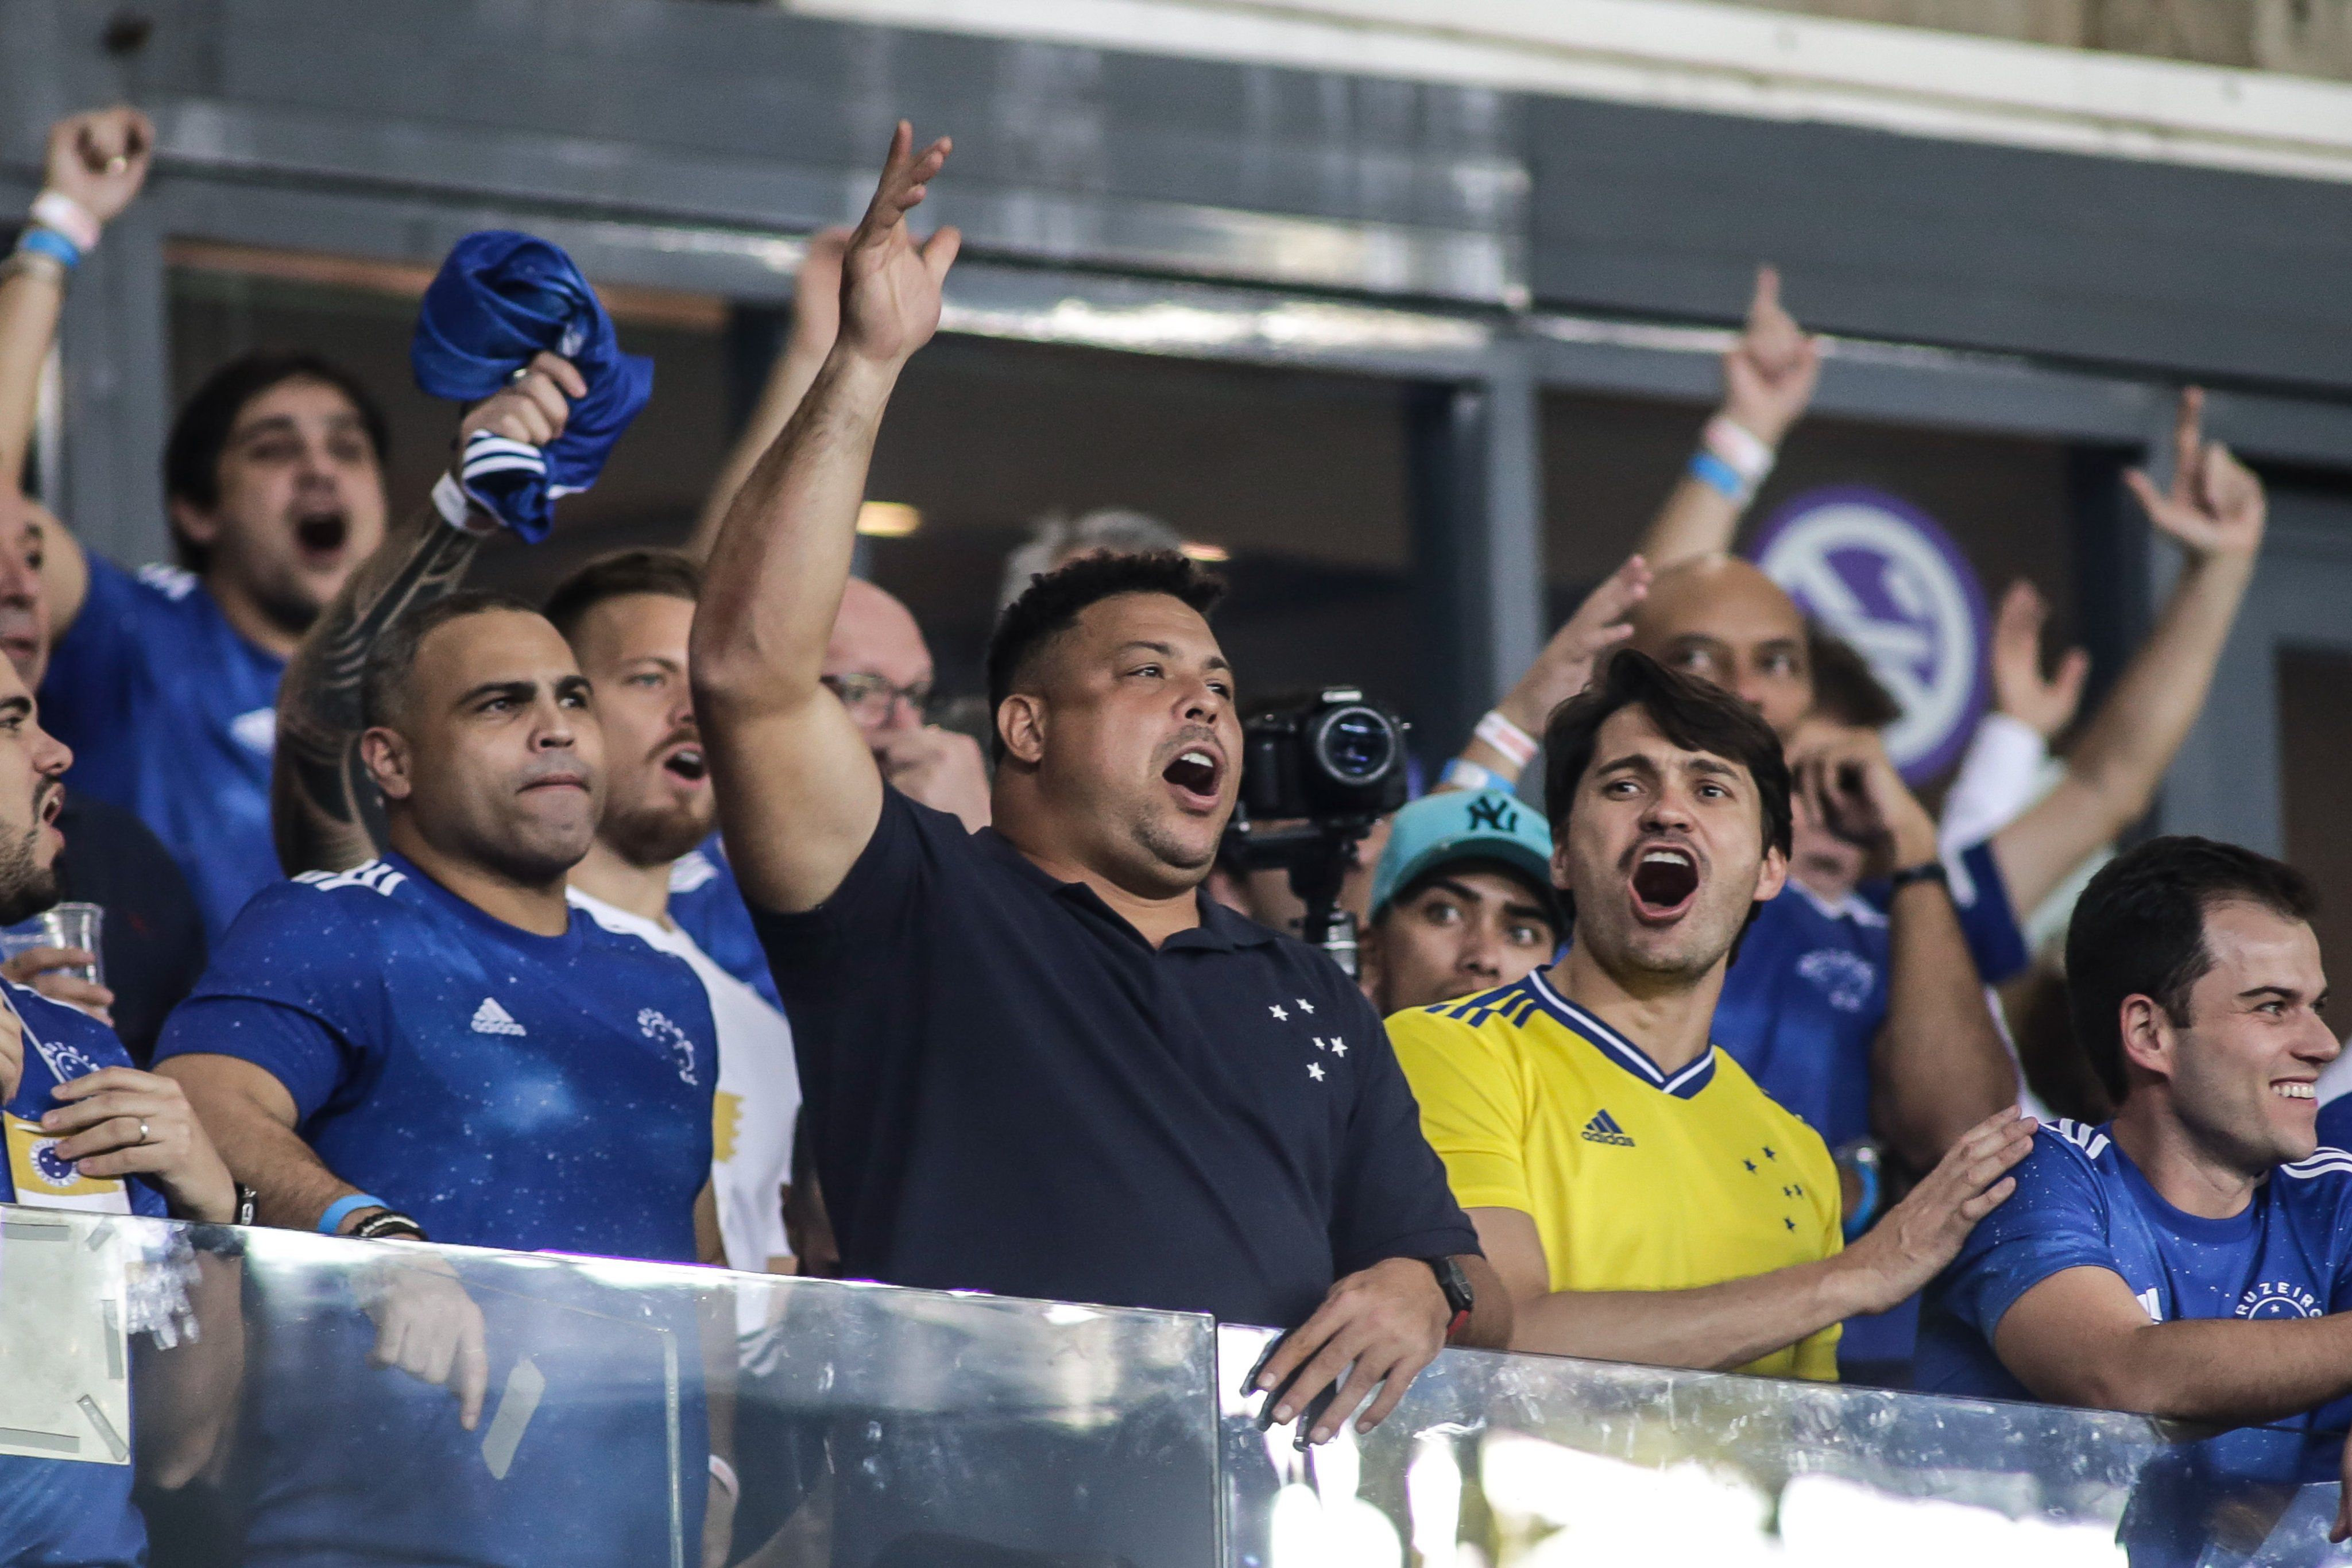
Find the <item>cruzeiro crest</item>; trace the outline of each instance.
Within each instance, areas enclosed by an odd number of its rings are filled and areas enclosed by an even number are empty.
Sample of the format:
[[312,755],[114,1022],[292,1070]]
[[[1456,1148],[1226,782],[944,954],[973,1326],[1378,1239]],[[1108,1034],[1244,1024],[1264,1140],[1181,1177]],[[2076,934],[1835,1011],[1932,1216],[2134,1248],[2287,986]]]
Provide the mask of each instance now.
[[639,1010],[635,1019],[644,1037],[666,1047],[677,1060],[678,1074],[683,1082],[698,1086],[692,1041],[686,1032],[659,1011],[649,1008]]
[[1957,762],[1987,704],[1985,661],[1990,622],[1974,570],[1950,538],[1928,516],[1897,497],[1861,486],[1818,489],[1793,498],[1769,520],[1752,549],[1757,564],[1813,617],[1861,653],[1904,712],[1885,734],[1890,756],[1907,780],[1920,782]]
[[2302,1285],[2281,1281],[2263,1281],[2249,1289],[2235,1308],[2233,1316],[2250,1319],[2273,1319],[2310,1318],[2323,1315],[2324,1310],[2314,1294]]

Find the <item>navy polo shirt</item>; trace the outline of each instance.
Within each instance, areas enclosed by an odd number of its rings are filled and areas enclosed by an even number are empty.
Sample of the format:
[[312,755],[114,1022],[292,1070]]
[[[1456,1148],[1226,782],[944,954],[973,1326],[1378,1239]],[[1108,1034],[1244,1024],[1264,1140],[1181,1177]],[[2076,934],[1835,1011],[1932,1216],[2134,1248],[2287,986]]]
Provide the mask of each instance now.
[[887,789],[874,837],[829,901],[801,915],[752,910],[793,1030],[816,1165],[848,1276],[911,1286],[1210,1313],[1226,1322],[1290,1327],[1310,1316],[1336,1279],[1386,1259],[1475,1253],[1478,1243],[1420,1128],[1417,1107],[1371,1006],[1327,956],[1202,898],[1202,925],[1154,947],[1088,888],[1045,873],[992,830],[970,835],[959,821]]

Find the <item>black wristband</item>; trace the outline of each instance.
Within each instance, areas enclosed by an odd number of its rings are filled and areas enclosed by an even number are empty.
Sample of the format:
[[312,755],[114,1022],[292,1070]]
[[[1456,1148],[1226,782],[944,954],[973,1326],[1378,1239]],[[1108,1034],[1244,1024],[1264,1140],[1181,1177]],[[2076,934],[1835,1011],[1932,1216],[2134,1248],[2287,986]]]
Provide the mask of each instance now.
[[1915,883],[1931,882],[1944,886],[1948,890],[1949,878],[1947,867],[1940,860],[1932,860],[1918,864],[1895,870],[1889,879],[1893,890],[1898,893],[1906,887]]
[[395,1210],[384,1209],[372,1216],[352,1228],[348,1234],[353,1238],[370,1239],[401,1239],[423,1241],[428,1239],[421,1225],[410,1217]]

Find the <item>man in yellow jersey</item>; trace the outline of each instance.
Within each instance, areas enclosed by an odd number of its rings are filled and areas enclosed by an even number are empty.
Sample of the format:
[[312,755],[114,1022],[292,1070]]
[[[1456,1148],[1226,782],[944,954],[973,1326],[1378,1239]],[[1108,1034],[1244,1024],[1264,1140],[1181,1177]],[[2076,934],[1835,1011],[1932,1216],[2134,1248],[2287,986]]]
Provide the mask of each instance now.
[[1558,709],[1547,727],[1546,810],[1555,839],[1551,873],[1572,925],[1571,947],[1557,964],[1495,991],[1393,1016],[1387,1028],[1422,1109],[1424,1130],[1517,1309],[1511,1349],[1832,1380],[1839,1322],[1902,1301],[1948,1262],[1974,1224],[2013,1189],[2004,1173],[2028,1151],[2034,1124],[2008,1109],[1977,1125],[1880,1224],[1842,1252],[1838,1176],[1821,1136],[1763,1093],[1707,1034],[1727,962],[1754,910],[1784,883],[1791,829],[1790,778],[1771,728],[1740,700],[1631,651],[1617,654],[1597,685]]

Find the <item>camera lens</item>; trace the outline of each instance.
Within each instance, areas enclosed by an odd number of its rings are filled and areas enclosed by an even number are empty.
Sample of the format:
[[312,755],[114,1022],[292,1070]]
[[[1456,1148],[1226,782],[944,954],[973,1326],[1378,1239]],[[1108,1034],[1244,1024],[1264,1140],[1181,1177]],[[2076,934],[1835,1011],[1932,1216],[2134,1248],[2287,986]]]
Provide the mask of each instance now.
[[1397,750],[1396,734],[1386,717],[1367,706],[1351,705],[1329,713],[1317,727],[1314,739],[1315,757],[1328,776],[1348,785],[1364,785],[1379,779],[1394,765]]

